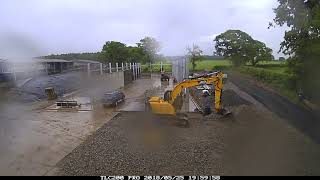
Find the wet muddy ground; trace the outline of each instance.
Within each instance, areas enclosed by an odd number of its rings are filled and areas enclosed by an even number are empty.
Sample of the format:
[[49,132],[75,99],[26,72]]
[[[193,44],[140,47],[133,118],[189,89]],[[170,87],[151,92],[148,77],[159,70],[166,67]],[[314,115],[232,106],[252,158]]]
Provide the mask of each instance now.
[[[119,109],[130,107],[142,98],[143,99],[145,90],[157,85],[156,79],[148,79],[139,79],[133,83],[122,89],[126,96],[125,102],[116,108],[111,108],[103,109],[97,98],[98,92],[103,92],[109,89],[110,83],[103,85],[97,87],[101,89],[95,89],[89,88],[77,93],[63,98],[69,100],[76,100],[84,106],[77,110],[57,110],[56,106],[51,102],[23,103],[10,102],[0,103],[0,118],[1,122],[0,133],[0,175],[44,175],[50,173],[54,168],[56,163],[69,153],[89,136],[118,113]],[[102,86],[106,87],[101,90]]]

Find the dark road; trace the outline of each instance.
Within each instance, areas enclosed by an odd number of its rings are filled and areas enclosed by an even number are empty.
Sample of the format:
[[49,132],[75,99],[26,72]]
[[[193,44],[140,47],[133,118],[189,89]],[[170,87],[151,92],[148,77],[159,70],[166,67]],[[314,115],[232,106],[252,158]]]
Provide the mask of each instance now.
[[280,117],[287,120],[287,122],[311,138],[319,144],[320,142],[320,119],[313,113],[291,102],[287,99],[277,94],[258,86],[253,82],[244,77],[237,73],[229,73],[229,75],[231,82],[238,86],[241,90],[249,94],[254,98],[261,103],[268,109]]

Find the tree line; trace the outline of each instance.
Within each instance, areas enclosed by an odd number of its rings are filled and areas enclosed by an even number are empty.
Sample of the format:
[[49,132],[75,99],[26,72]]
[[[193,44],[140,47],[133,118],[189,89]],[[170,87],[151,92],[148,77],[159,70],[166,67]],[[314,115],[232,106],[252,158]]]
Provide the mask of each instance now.
[[97,60],[104,63],[111,62],[111,63],[130,62],[137,62],[145,64],[146,63],[158,61],[163,61],[165,60],[164,56],[159,54],[160,49],[161,47],[159,42],[155,38],[151,37],[145,37],[138,42],[135,46],[128,46],[124,43],[116,41],[107,41],[103,46],[101,52],[91,53],[70,53],[66,54],[50,55],[42,57],[48,59],[56,59],[75,60],[79,59],[86,60]]
[[43,56],[39,58],[52,59],[56,59],[73,60],[79,59],[82,60],[97,60],[100,54],[100,52],[95,52],[97,53],[74,53],[58,54],[52,54],[47,56]]
[[251,65],[255,66],[259,61],[263,61],[274,60],[274,56],[272,54],[272,49],[266,46],[266,44],[260,41],[254,39],[248,34],[242,31],[238,30],[229,30],[219,35],[214,39],[215,47],[215,54],[226,57],[226,58],[230,59],[234,66],[240,66],[245,64],[249,62]]

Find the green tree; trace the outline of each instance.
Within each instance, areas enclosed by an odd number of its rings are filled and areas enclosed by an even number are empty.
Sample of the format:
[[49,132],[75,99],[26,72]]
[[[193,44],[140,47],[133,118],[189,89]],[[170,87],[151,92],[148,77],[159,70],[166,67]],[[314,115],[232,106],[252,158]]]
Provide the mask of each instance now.
[[114,63],[119,62],[123,62],[127,61],[128,57],[128,49],[124,43],[113,41],[109,41],[105,43],[99,57],[100,61],[105,62],[110,62]]
[[155,58],[155,61],[158,62],[165,62],[163,63],[167,62],[167,58],[162,54],[157,54]]
[[137,62],[146,63],[146,56],[142,48],[129,46],[127,49],[128,49],[128,58],[129,62]]
[[272,49],[268,48],[265,44],[259,41],[255,40],[248,34],[239,30],[229,30],[217,36],[214,41],[215,43],[216,55],[223,56],[231,60],[231,61],[235,66],[239,66],[244,64],[249,61],[252,65],[256,65],[259,61],[264,60],[270,60],[273,58],[272,53]]
[[160,51],[161,47],[160,48],[160,43],[154,38],[150,37],[146,37],[142,39],[141,39],[139,43],[137,43],[137,46],[143,50],[146,56],[146,60],[149,62],[154,62],[156,58],[157,53]]
[[203,52],[198,45],[193,44],[192,48],[188,47],[187,46],[188,55],[190,59],[190,61],[192,65],[192,70],[194,71],[196,67],[196,64],[197,62],[202,60],[203,59],[202,54]]
[[[319,93],[320,89],[320,79],[315,77],[320,77],[320,59],[319,61],[320,53],[320,0],[278,0],[279,6],[274,9],[276,16],[273,21],[276,25],[281,26],[285,25],[290,29],[285,32],[284,41],[282,42],[280,51],[289,56],[288,64],[294,85],[298,91],[303,90],[305,94],[310,97],[315,97],[320,104],[320,97]],[[274,26],[274,24],[270,22],[270,26]]]
[[248,50],[252,50],[249,48],[252,47],[252,44],[254,41],[252,37],[246,33],[239,30],[229,30],[217,36],[214,41],[215,41],[215,47],[217,56],[218,55],[223,56],[231,60],[231,61],[235,66],[239,66],[246,63],[248,60]]
[[76,53],[60,54],[55,54],[57,55],[52,54],[47,56],[43,56],[39,58],[52,59],[56,59],[73,60],[78,60],[76,59],[83,60],[98,60],[99,54],[101,53],[97,52],[95,53]]
[[268,48],[265,44],[265,43],[255,40],[250,48],[251,53],[250,51],[248,58],[249,56],[250,63],[254,66],[260,61],[267,61],[274,60],[274,56],[272,54],[272,49]]

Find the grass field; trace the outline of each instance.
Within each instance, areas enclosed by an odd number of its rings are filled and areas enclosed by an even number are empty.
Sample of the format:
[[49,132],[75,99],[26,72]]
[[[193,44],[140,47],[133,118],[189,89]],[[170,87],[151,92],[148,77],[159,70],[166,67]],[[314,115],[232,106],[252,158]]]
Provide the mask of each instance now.
[[[231,65],[230,61],[226,60],[203,60],[201,61],[196,63],[196,66],[195,71],[209,70],[213,70],[214,68],[223,66],[230,67],[231,67],[232,63]],[[188,66],[191,71],[192,68],[192,64],[190,63],[189,62]]]
[[267,70],[275,73],[286,74],[287,72],[287,66],[286,62],[280,61],[263,61],[265,62],[260,62],[256,65],[257,66],[252,68],[254,68]]
[[[172,65],[170,64],[166,64],[164,65],[163,66],[163,70],[166,72],[172,72]],[[160,69],[161,65],[159,64],[154,64],[152,67],[152,72],[160,72]],[[142,72],[150,72],[150,66],[148,65],[142,65]]]
[[[232,66],[231,62],[227,60],[203,60],[199,62],[198,61],[196,66],[195,71],[200,71],[207,70],[209,71],[215,69],[219,69],[223,70],[231,68]],[[287,69],[285,62],[275,61],[262,61],[264,62],[260,62],[254,67],[249,64],[245,65],[247,67],[253,68],[259,70],[263,70],[276,73],[285,74]],[[157,65],[153,65],[152,70],[154,72],[160,72],[160,64],[155,64]],[[171,72],[172,70],[172,66],[170,65],[164,65],[163,67],[166,72]],[[143,71],[145,72],[150,71],[149,66],[147,65],[143,65]],[[190,62],[187,67],[192,71],[192,65]]]
[[258,65],[285,65],[286,62],[285,61],[281,61],[276,60],[272,61],[262,61],[258,62]]
[[[204,60],[197,63],[195,71],[212,70],[215,68],[220,67],[230,67],[233,65],[227,60]],[[156,64],[152,66],[152,71],[155,72],[160,72],[160,64]],[[169,64],[163,66],[163,67],[166,72],[171,72],[172,70],[172,65],[167,65]],[[144,73],[150,71],[149,65],[143,65],[142,69]],[[189,62],[188,67],[191,71],[192,67],[192,66]]]
[[277,67],[267,67],[269,66],[263,67],[260,66],[256,67],[252,67],[252,66],[250,67],[257,69],[257,70],[261,69],[259,70],[264,70],[276,73],[282,74],[286,74],[287,72],[287,67],[283,66],[285,67],[279,67],[281,66]]
[[[277,73],[286,73],[287,67],[285,63],[286,62],[276,61],[262,61],[264,62],[259,62],[256,66],[256,67],[251,66],[249,63],[245,66],[247,66],[254,68],[258,68],[256,69],[271,71]],[[197,64],[195,70],[195,71],[212,70],[218,67],[232,67],[232,65],[230,61],[226,60],[202,60],[204,61],[197,62]],[[191,71],[192,67],[192,66],[190,62],[188,66]]]

